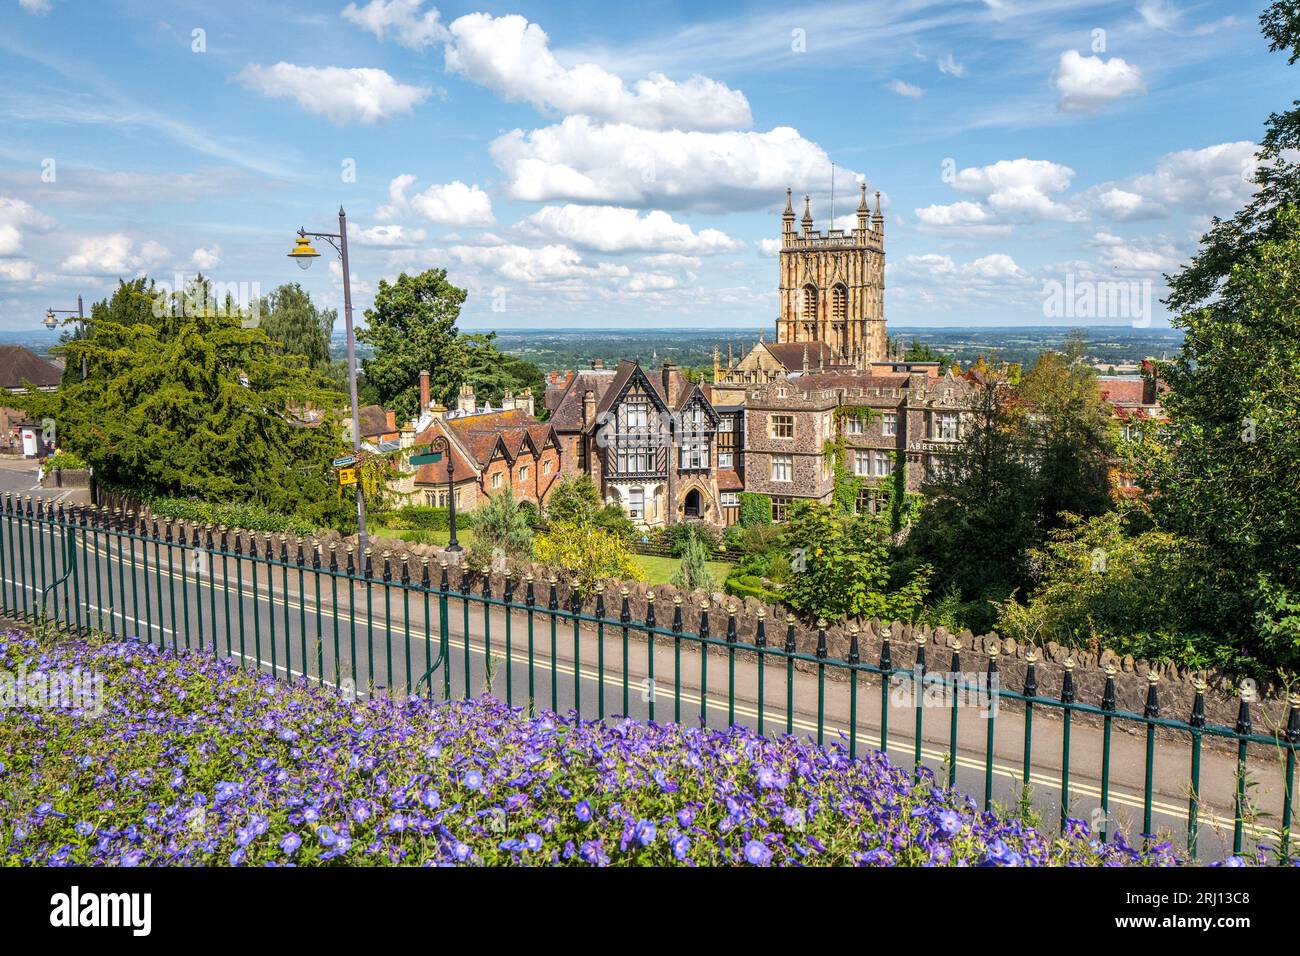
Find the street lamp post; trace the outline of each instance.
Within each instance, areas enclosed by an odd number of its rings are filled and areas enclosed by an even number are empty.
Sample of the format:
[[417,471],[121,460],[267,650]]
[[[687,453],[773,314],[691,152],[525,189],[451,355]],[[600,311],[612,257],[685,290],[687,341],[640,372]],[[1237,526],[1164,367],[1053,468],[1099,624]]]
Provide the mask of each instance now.
[[[79,294],[77,298],[77,309],[58,310],[51,308],[47,308],[43,323],[51,331],[63,323],[55,317],[60,314],[76,315],[77,319],[79,336],[84,338],[86,333],[86,323],[84,312],[82,296]],[[81,378],[84,382],[87,377],[87,364],[84,354],[81,358]]]
[[[300,227],[294,249],[287,255],[295,259],[304,270],[310,267],[312,260],[320,256],[311,245],[310,239],[317,238],[326,240],[340,255],[343,275],[345,326],[347,345],[348,376],[351,408],[353,445],[354,454],[360,455],[360,429],[356,374],[356,362],[345,210],[341,206],[338,213],[339,223],[339,233],[309,232]],[[368,546],[365,507],[362,482],[356,484],[356,501],[359,527],[358,532],[360,546],[363,550]]]
[[454,478],[454,463],[448,439],[440,435],[434,438],[430,446],[431,450],[445,455],[447,480],[447,497],[449,517],[449,543],[446,551],[451,552],[459,552],[463,550],[457,539]]

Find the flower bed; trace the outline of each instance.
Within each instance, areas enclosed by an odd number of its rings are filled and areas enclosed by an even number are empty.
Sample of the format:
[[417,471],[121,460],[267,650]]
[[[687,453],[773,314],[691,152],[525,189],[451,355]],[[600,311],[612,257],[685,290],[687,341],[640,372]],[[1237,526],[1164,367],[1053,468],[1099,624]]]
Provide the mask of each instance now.
[[928,771],[918,781],[877,752],[852,761],[840,746],[821,748],[800,738],[764,739],[742,729],[715,730],[614,721],[604,724],[546,713],[531,719],[491,698],[437,705],[421,701],[350,703],[325,688],[252,676],[198,653],[175,654],[136,642],[48,641],[0,634],[0,668],[14,674],[102,674],[103,712],[27,707],[0,712],[0,860],[9,864],[565,864],[1171,865],[1182,862],[1166,843],[1141,851],[1121,841],[1099,845],[1081,821],[1072,821],[1065,836],[1047,837],[1019,820],[981,812],[969,797],[937,785]]

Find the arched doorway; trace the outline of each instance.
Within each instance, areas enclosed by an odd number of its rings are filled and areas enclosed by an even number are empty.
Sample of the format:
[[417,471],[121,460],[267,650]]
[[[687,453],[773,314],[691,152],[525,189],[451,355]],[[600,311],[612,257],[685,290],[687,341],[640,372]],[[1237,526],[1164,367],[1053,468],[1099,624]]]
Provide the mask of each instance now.
[[698,489],[692,489],[685,495],[683,511],[686,518],[698,518],[702,517],[702,500],[701,495]]

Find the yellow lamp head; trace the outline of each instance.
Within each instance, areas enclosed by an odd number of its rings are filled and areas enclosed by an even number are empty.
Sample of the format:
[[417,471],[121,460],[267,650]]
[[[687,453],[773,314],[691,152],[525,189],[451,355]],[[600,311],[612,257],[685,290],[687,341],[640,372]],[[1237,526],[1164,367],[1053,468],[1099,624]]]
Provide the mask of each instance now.
[[296,260],[301,268],[305,270],[309,268],[313,259],[318,258],[320,254],[311,246],[310,239],[301,233],[295,241],[294,249],[287,256]]
[[43,324],[49,329],[54,329],[58,323],[54,313],[52,309],[48,309],[44,317]]

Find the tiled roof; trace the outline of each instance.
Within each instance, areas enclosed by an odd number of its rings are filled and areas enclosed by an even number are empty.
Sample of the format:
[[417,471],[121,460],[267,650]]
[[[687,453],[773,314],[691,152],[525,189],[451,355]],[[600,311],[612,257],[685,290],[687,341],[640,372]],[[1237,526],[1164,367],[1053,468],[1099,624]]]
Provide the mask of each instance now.
[[806,371],[804,361],[806,351],[807,357],[807,370],[843,364],[841,360],[830,346],[822,342],[789,342],[785,343],[764,343],[769,352],[790,372],[801,372]]
[[[417,466],[414,481],[418,484],[444,484],[447,478],[445,461]],[[453,464],[453,482],[458,483],[468,480],[475,480],[478,474],[475,468],[456,447],[453,442],[450,447]],[[420,446],[428,446],[436,436],[443,434],[442,426],[436,422],[415,438],[415,445]]]
[[909,379],[907,374],[880,375],[862,371],[842,371],[805,374],[791,380],[795,387],[804,390],[847,388],[900,388],[907,387]]
[[576,372],[556,405],[549,423],[558,431],[578,431],[581,427],[582,403],[584,391],[592,390],[598,404],[614,380],[615,371],[606,369],[593,369]]
[[358,409],[358,413],[361,435],[367,437],[382,435],[397,431],[395,424],[389,424],[389,412],[379,405],[366,405]]
[[735,470],[731,469],[719,469],[716,473],[717,484],[719,491],[738,491],[743,489],[743,483]]
[[1148,404],[1145,400],[1147,382],[1138,376],[1131,378],[1099,378],[1099,386],[1103,400],[1116,404]]
[[53,363],[39,357],[23,346],[15,345],[2,345],[0,349],[0,387],[13,390],[24,389],[27,381],[39,388],[56,388],[62,378],[62,370]]

